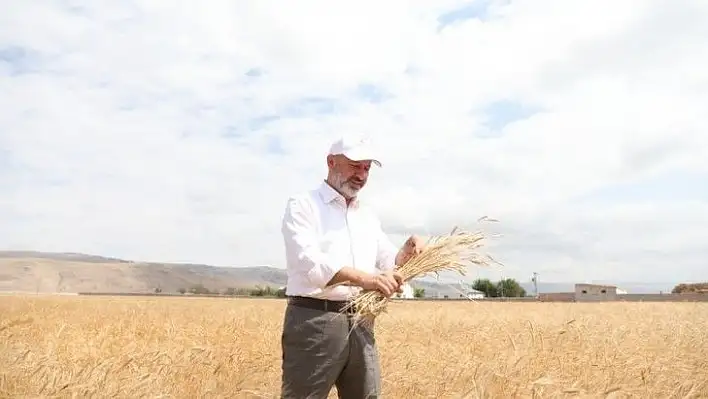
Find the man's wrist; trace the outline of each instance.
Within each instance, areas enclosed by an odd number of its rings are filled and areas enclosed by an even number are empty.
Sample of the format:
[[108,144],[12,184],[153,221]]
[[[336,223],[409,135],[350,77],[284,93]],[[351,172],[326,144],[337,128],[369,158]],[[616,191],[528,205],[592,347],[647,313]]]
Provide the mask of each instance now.
[[366,285],[369,281],[370,276],[366,273],[355,269],[351,267],[346,266],[341,268],[335,276],[329,283],[328,285],[339,284],[362,287]]
[[352,279],[352,284],[358,287],[362,287],[362,288],[367,285],[368,275],[367,273],[360,271],[356,270],[353,274]]

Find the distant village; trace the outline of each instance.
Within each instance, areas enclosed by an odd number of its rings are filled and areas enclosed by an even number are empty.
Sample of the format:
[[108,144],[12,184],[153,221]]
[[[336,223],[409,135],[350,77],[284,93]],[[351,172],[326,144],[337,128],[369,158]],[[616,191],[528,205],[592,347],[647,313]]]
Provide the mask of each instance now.
[[[605,302],[609,301],[652,302],[680,302],[684,301],[697,302],[708,302],[708,283],[690,284],[679,284],[669,293],[630,293],[613,285],[582,283],[575,284],[573,292],[539,292],[528,294],[514,280],[503,280],[492,287],[502,288],[507,282],[508,291],[495,292],[491,295],[474,288],[472,284],[461,282],[454,284],[440,284],[423,289],[409,283],[404,284],[402,292],[394,295],[394,299],[399,300],[484,301],[523,302]],[[266,286],[249,289],[228,289],[222,292],[211,291],[200,285],[187,289],[181,289],[176,293],[163,293],[158,288],[152,293],[119,293],[81,292],[77,295],[160,296],[176,296],[245,297],[286,298],[285,286],[274,288]],[[475,285],[479,286],[481,281],[476,281]]]
[[405,285],[402,293],[395,296],[401,299],[414,299],[418,298],[425,299],[488,300],[515,301],[573,302],[614,301],[708,301],[708,288],[701,284],[684,284],[677,286],[672,293],[644,294],[632,294],[613,285],[607,285],[583,283],[577,283],[573,292],[540,293],[518,296],[502,296],[489,297],[483,292],[473,288],[469,284],[458,283],[443,289],[426,291],[417,296],[413,287],[409,284]]

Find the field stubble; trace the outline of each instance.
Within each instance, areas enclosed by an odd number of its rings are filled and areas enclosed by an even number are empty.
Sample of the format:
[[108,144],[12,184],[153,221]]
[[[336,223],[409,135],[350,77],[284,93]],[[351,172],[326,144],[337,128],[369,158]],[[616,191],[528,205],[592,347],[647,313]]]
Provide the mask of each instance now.
[[[383,370],[384,397],[487,398],[536,397],[696,398],[708,396],[708,303],[576,303],[393,302],[378,321],[377,334]],[[241,299],[9,296],[0,296],[0,397],[74,396],[167,397],[278,397],[280,374],[280,337],[284,301],[265,299]]]

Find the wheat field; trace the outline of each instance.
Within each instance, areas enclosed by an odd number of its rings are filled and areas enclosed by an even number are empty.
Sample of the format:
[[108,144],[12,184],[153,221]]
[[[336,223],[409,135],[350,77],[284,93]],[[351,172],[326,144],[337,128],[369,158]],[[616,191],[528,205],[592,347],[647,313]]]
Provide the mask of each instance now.
[[[389,312],[378,319],[377,334],[383,370],[384,398],[551,398],[557,397],[708,398],[708,303],[531,303],[425,302],[409,301],[389,304]],[[285,301],[270,299],[123,297],[0,296],[0,397],[153,397],[185,398],[278,397],[280,381],[280,332]]]

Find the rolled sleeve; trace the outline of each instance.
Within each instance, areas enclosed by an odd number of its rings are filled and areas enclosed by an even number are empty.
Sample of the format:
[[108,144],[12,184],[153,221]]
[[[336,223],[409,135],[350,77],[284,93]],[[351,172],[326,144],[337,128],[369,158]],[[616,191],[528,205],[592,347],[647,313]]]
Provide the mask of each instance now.
[[288,267],[295,273],[302,273],[312,285],[324,289],[328,283],[343,266],[331,263],[326,254],[321,251],[319,247],[311,208],[300,198],[290,198],[287,203],[282,223],[282,232],[284,240]]
[[307,275],[311,283],[319,288],[325,288],[327,284],[343,266],[335,266],[331,264],[324,262],[313,262],[313,264]]

